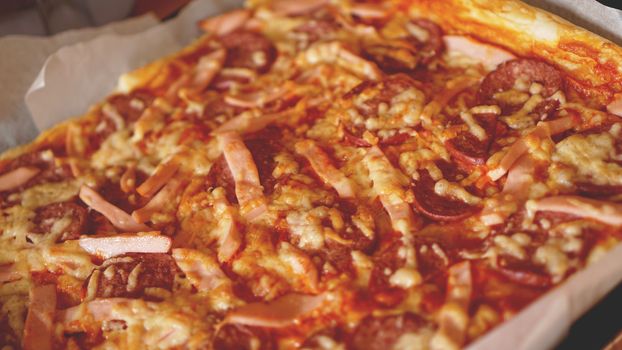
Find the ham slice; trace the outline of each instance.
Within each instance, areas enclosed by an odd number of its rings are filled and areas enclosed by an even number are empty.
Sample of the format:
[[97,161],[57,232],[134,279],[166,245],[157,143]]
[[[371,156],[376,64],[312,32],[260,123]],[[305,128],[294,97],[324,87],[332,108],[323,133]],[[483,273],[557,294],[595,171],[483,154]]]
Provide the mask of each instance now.
[[281,328],[293,325],[297,321],[321,306],[325,298],[322,294],[316,296],[292,293],[267,303],[260,302],[247,304],[232,311],[225,317],[225,322],[253,326],[272,328]]
[[461,348],[466,339],[469,315],[468,314],[473,287],[471,265],[469,261],[465,261],[454,265],[448,269],[447,290],[446,302],[440,310],[438,314],[439,329],[434,336],[431,342],[431,349]]
[[70,328],[75,323],[81,323],[87,320],[97,322],[101,322],[114,319],[114,308],[125,304],[130,305],[133,301],[133,299],[119,298],[104,298],[100,299],[97,299],[60,311],[57,318],[66,328]]
[[263,195],[263,188],[260,183],[258,171],[251,154],[241,137],[235,132],[218,133],[218,140],[228,166],[234,179],[236,196],[243,214],[248,220],[252,220],[260,216],[267,210]]
[[213,33],[217,36],[223,36],[228,34],[243,26],[250,17],[251,13],[249,10],[243,9],[238,9],[213,17],[200,21],[199,25],[201,29],[209,33]]
[[321,7],[325,5],[330,1],[326,0],[300,0],[296,1],[286,0],[273,0],[272,3],[272,8],[274,12],[283,15],[300,15],[308,13]]
[[56,310],[56,285],[48,284],[50,285],[40,285],[32,287],[30,291],[30,300],[28,312],[24,328],[23,343],[22,345],[24,350],[52,350],[53,323]]
[[224,193],[215,193],[215,200],[214,207],[216,214],[219,218],[217,226],[213,233],[217,234],[218,238],[218,260],[222,263],[230,261],[239,249],[242,243],[242,239],[240,233],[236,227],[234,209],[228,202]]
[[369,171],[369,176],[373,183],[373,190],[378,195],[383,206],[389,215],[392,223],[393,229],[405,235],[410,235],[416,230],[415,219],[410,206],[399,194],[404,192],[399,182],[398,175],[390,162],[378,147],[374,146],[369,149],[365,159],[366,165]]
[[37,175],[40,171],[40,169],[33,167],[19,167],[4,174],[0,175],[0,192],[12,190],[21,186],[25,184]]
[[171,238],[159,235],[156,231],[151,233],[139,235],[129,234],[118,235],[103,237],[90,237],[84,236],[79,239],[79,243],[80,247],[92,255],[96,255],[106,259],[116,256],[128,253],[167,253],[171,247]]
[[250,112],[245,112],[236,116],[223,124],[212,132],[217,135],[221,133],[232,132],[236,132],[242,134],[255,132],[263,129],[270,124],[282,118],[287,113],[283,112],[268,114],[264,114],[257,116]]
[[102,214],[117,228],[123,231],[133,232],[146,231],[152,230],[146,225],[137,222],[128,214],[119,208],[107,201],[91,188],[85,185],[80,188],[79,196],[82,201],[94,210]]
[[8,265],[0,266],[0,283],[4,283],[13,281],[21,279],[22,277],[21,273],[20,273],[15,269],[15,265],[11,264],[12,265]]
[[350,6],[349,10],[351,14],[361,18],[368,19],[382,19],[387,17],[390,13],[385,8],[377,4],[369,3],[355,3]]
[[607,110],[608,112],[618,116],[622,117],[622,94],[620,93],[614,95],[613,101],[607,105]]
[[286,87],[279,87],[266,91],[261,91],[242,94],[230,95],[226,95],[223,100],[228,104],[232,106],[244,108],[254,108],[256,107],[261,108],[266,105],[278,99],[284,95],[288,90]]
[[543,140],[551,137],[552,136],[571,129],[579,123],[576,117],[572,116],[568,116],[551,121],[538,123],[535,129],[528,134],[522,137],[513,144],[510,147],[507,152],[501,160],[498,166],[488,172],[488,176],[494,181],[498,180],[507,173],[507,172],[514,163],[529,150],[529,143],[539,140]]
[[196,66],[192,83],[194,89],[201,91],[205,90],[222,68],[224,64],[226,56],[226,50],[221,48],[210,53],[200,58],[200,59]]
[[309,162],[314,171],[319,175],[322,180],[332,186],[342,198],[351,198],[355,197],[354,188],[351,182],[342,172],[332,165],[331,161],[326,153],[312,140],[299,141],[295,146],[296,152],[305,157]]
[[218,262],[212,257],[197,250],[181,248],[177,248],[172,250],[172,255],[180,269],[181,269],[193,285],[201,292],[208,292],[225,284],[230,284],[230,281],[220,268]]
[[565,195],[549,197],[537,200],[530,204],[529,208],[536,211],[550,211],[568,214],[599,221],[612,226],[622,226],[622,204],[598,200],[590,199],[578,196]]
[[136,190],[142,197],[152,197],[157,192],[175,175],[181,164],[179,155],[178,153],[160,163],[156,168],[152,175],[143,182]]
[[180,194],[183,182],[180,178],[173,178],[143,207],[134,211],[132,214],[132,218],[139,223],[143,223],[151,219],[152,215],[155,213],[161,212],[169,203],[175,203],[178,194]]
[[534,177],[535,167],[533,159],[530,155],[526,154],[520,157],[510,169],[502,191],[495,199],[494,206],[487,205],[481,213],[481,219],[484,224],[491,226],[503,223],[517,208],[516,204],[522,205],[529,195],[529,190],[534,181]]
[[469,37],[454,35],[447,35],[442,38],[448,52],[456,52],[473,59],[479,61],[490,68],[494,68],[502,63],[516,58],[513,54],[499,47],[482,43]]
[[377,81],[381,79],[383,74],[376,64],[361,57],[351,51],[340,43],[341,42],[320,42],[313,45],[301,54],[298,58],[301,64],[306,64],[310,65],[323,64],[335,65],[359,75],[363,76],[373,81]]

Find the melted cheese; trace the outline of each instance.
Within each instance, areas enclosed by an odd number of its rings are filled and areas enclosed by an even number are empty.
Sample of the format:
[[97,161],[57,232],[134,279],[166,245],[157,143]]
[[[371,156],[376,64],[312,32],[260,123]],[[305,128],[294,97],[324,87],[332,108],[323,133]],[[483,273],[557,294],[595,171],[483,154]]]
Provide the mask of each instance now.
[[600,133],[602,134],[578,135],[573,135],[559,142],[555,147],[555,152],[552,159],[556,161],[572,167],[576,175],[575,181],[587,181],[599,185],[622,185],[622,166],[610,161],[616,158],[614,143],[614,137],[609,133]]

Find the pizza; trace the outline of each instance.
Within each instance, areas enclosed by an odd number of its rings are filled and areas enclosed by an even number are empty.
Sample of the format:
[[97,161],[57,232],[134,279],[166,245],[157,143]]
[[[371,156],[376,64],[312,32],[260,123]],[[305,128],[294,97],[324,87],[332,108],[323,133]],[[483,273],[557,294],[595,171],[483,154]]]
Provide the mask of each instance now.
[[200,21],[205,34],[184,50],[120,77],[118,90],[84,114],[45,131],[33,143],[5,152],[0,161],[0,343],[10,349],[459,349],[475,341],[586,266],[596,261],[622,239],[622,48],[548,13],[514,1],[419,0],[359,2],[315,0],[250,0],[245,8]]

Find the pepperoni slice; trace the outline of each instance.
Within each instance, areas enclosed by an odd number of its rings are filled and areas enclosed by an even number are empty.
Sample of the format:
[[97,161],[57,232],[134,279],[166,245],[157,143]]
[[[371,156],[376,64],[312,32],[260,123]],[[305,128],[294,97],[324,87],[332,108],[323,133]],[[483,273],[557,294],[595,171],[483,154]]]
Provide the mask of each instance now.
[[213,343],[213,348],[216,350],[227,350],[231,349],[248,350],[270,350],[277,349],[277,345],[272,338],[270,332],[261,328],[239,325],[227,324],[220,328],[215,336]]
[[616,195],[622,194],[622,185],[597,185],[592,183],[586,182],[576,183],[578,193],[583,196],[591,198],[603,198],[610,197]]
[[546,97],[550,96],[564,87],[564,82],[562,74],[554,67],[544,62],[532,59],[515,59],[503,63],[497,67],[497,69],[488,74],[480,86],[478,93],[478,98],[480,102],[485,103],[494,102],[493,96],[497,93],[509,90],[513,88],[517,80],[521,80],[529,85],[535,82],[539,83],[543,85],[543,90],[542,95]]
[[428,322],[421,317],[413,313],[408,312],[403,314],[379,317],[368,316],[360,322],[349,339],[349,344],[352,349],[356,350],[360,349],[371,350],[383,350],[392,349],[394,345],[398,342],[401,336],[407,333],[415,333],[428,326]]
[[402,246],[401,242],[396,241],[379,252],[374,258],[374,266],[371,273],[369,286],[369,290],[376,302],[389,307],[397,305],[402,301],[405,296],[405,290],[391,285],[390,280],[391,274],[404,265],[404,259],[399,256],[398,252]]
[[156,97],[149,91],[145,89],[137,89],[128,94],[117,94],[108,98],[107,102],[111,104],[124,119],[131,122],[136,121],[141,115],[145,108],[149,106]]
[[68,218],[68,225],[62,230],[62,234],[57,241],[62,243],[66,240],[78,239],[84,233],[87,219],[87,209],[74,202],[61,202],[59,203],[54,203],[41,207],[37,208],[34,223],[36,227],[34,232],[43,233],[50,233],[55,223],[64,218]]
[[426,40],[422,41],[418,39],[419,43],[418,48],[419,54],[422,59],[422,63],[426,64],[436,57],[437,57],[442,53],[444,48],[443,38],[443,30],[435,23],[426,19],[420,18],[411,20],[411,23],[417,27],[427,32],[427,36]]
[[[96,283],[97,288],[95,294],[96,297],[102,297],[106,298],[115,297],[125,297],[134,298],[142,296],[146,288],[161,288],[171,291],[173,286],[174,277],[177,272],[177,267],[173,258],[167,254],[152,254],[132,253],[112,258],[107,260],[97,269],[98,275],[91,274],[85,283],[87,289],[91,283]],[[97,277],[97,281],[90,281]]]
[[377,83],[363,82],[354,88],[343,97],[345,98],[354,97],[364,93],[372,96],[366,100],[359,106],[356,106],[360,114],[366,117],[376,116],[378,112],[378,108],[381,103],[389,104],[394,97],[410,87],[416,87],[416,82],[406,74],[394,74]]
[[214,163],[210,169],[207,178],[207,182],[210,186],[215,187],[222,187],[225,189],[226,195],[228,202],[233,204],[237,204],[237,199],[235,191],[235,184],[233,176],[224,157],[225,156],[220,156]]
[[258,171],[260,182],[264,189],[264,193],[268,195],[272,193],[276,184],[276,179],[271,175],[276,165],[274,158],[281,147],[278,140],[282,139],[282,135],[279,129],[275,127],[268,127],[259,132],[247,136],[244,141],[252,156]]
[[470,171],[475,166],[484,165],[488,157],[489,150],[495,135],[496,115],[492,114],[483,114],[474,116],[475,121],[486,131],[487,137],[483,140],[477,139],[471,132],[467,131],[460,132],[457,136],[445,142],[445,146],[452,157],[465,171]]
[[441,196],[435,193],[434,189],[435,185],[435,181],[430,175],[427,170],[419,170],[420,179],[415,183],[414,190],[414,206],[418,212],[433,220],[442,221],[454,221],[463,219],[474,214],[481,208],[470,205],[460,200]]
[[225,64],[226,67],[248,68],[255,70],[260,73],[264,73],[268,71],[276,59],[277,55],[276,49],[270,40],[261,34],[255,32],[245,31],[237,31],[222,37],[221,41],[227,50],[227,56]]
[[364,48],[364,57],[374,62],[385,72],[392,73],[407,72],[413,70],[417,67],[419,60],[418,51],[415,46],[406,41],[396,40],[387,43],[372,45]]

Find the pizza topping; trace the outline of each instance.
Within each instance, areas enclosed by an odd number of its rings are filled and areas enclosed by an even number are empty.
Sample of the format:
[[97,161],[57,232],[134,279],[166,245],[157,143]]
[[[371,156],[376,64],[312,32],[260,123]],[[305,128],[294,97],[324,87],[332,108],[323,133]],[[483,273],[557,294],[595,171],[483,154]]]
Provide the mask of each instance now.
[[419,53],[422,57],[422,61],[425,65],[442,53],[444,46],[442,29],[438,25],[431,21],[421,18],[411,20],[411,21],[406,24],[406,29],[412,36],[416,38],[419,43]]
[[332,42],[320,42],[313,45],[299,55],[298,60],[300,65],[334,64],[371,80],[376,81],[380,79],[382,75],[381,71],[373,62],[367,61],[346,48],[339,42],[336,41]]
[[150,254],[130,253],[110,258],[104,261],[100,267],[94,270],[87,280],[86,285],[89,290],[86,296],[107,298],[112,297],[138,297],[143,295],[148,288],[160,288],[168,290],[172,290],[174,277],[176,270],[176,265],[170,255],[152,253]]
[[252,69],[260,73],[266,73],[271,67],[275,60],[277,55],[276,50],[271,41],[259,33],[248,31],[236,31],[220,37],[220,41],[227,50],[225,63],[225,67],[246,68]]
[[296,151],[307,159],[316,173],[322,178],[322,180],[331,185],[338,193],[343,198],[351,198],[355,196],[354,193],[353,185],[349,179],[339,170],[334,166],[325,152],[311,140],[305,140],[297,143],[296,146]]
[[18,280],[22,278],[22,274],[18,271],[16,269],[15,265],[11,264],[7,265],[1,265],[0,268],[0,283],[4,283],[13,281]]
[[280,14],[285,15],[300,15],[311,12],[328,4],[329,0],[303,0],[294,2],[286,0],[276,0],[271,2],[273,11]]
[[205,31],[219,36],[223,36],[233,32],[244,25],[251,15],[251,11],[244,9],[238,9],[240,10],[235,10],[216,16],[199,21],[199,26]]
[[277,100],[287,93],[288,89],[287,86],[280,86],[271,90],[255,92],[252,92],[244,94],[230,95],[226,95],[224,99],[226,103],[233,106],[243,108],[256,108],[254,107],[262,108],[267,105]]
[[474,116],[469,112],[462,112],[461,116],[470,130],[461,132],[455,137],[445,142],[446,147],[449,152],[463,168],[470,169],[474,166],[479,166],[484,165],[487,159],[490,146],[493,140],[496,124],[497,117],[493,114],[482,114]]
[[427,170],[419,170],[419,179],[415,182],[414,193],[414,205],[418,212],[434,220],[447,221],[460,220],[472,215],[479,209],[477,206],[479,199],[466,191],[462,188],[445,180],[435,182]]
[[478,97],[482,102],[486,103],[494,100],[495,94],[514,89],[521,85],[526,87],[527,89],[535,82],[542,84],[541,91],[533,91],[540,94],[544,97],[548,97],[552,95],[563,88],[563,78],[561,73],[555,68],[546,63],[531,59],[517,59],[503,63],[494,71],[488,74],[480,86],[478,93]]
[[407,236],[414,232],[417,224],[410,207],[403,197],[405,195],[395,168],[391,164],[382,151],[377,147],[372,147],[367,153],[364,161],[368,169],[370,178],[373,183],[373,190],[378,196],[384,208],[390,216],[393,229]]
[[165,210],[170,206],[176,204],[178,195],[181,191],[184,183],[179,177],[177,177],[170,180],[147,204],[143,207],[132,212],[131,216],[136,222],[141,224],[147,221],[158,222],[157,217],[154,221],[154,216],[159,213],[161,214],[163,210]]
[[242,239],[235,222],[235,213],[233,208],[229,204],[223,193],[219,189],[215,189],[212,193],[215,199],[214,208],[215,214],[219,219],[216,227],[214,231],[218,238],[218,262],[227,262],[231,260],[242,244]]
[[614,97],[613,101],[607,105],[607,110],[608,112],[618,116],[622,117],[622,94],[615,94]]
[[40,169],[33,167],[20,167],[0,175],[0,192],[5,191],[9,191],[17,188],[25,184],[33,178],[40,173]]
[[38,208],[35,217],[34,222],[37,227],[34,232],[53,234],[59,234],[57,241],[62,242],[68,240],[78,239],[85,229],[87,217],[87,210],[83,207],[71,201],[67,202],[54,203]]
[[264,113],[259,116],[249,111],[241,113],[233,118],[224,123],[216,129],[214,130],[214,134],[230,132],[237,132],[241,134],[253,133],[261,130],[265,128],[270,124],[286,116],[291,111],[286,111],[275,113]]
[[471,265],[469,261],[465,261],[454,265],[448,269],[446,302],[440,310],[438,315],[439,321],[439,328],[431,342],[432,349],[458,349],[463,345],[466,339],[466,335],[469,318],[469,312],[471,296],[473,292],[473,280],[471,272]]
[[198,62],[195,68],[194,77],[191,85],[195,90],[200,92],[206,89],[222,68],[226,57],[226,51],[223,49],[218,49],[210,53],[201,57]]
[[152,175],[139,186],[136,190],[138,193],[144,197],[151,197],[161,189],[176,173],[180,166],[180,158],[178,153],[161,162],[158,166],[157,166]]
[[172,255],[179,267],[195,287],[201,292],[209,292],[224,285],[230,285],[230,281],[222,271],[217,261],[210,256],[197,250],[182,248],[177,248],[172,250]]
[[119,230],[132,232],[145,231],[150,231],[149,227],[143,224],[137,223],[133,217],[107,201],[95,191],[84,184],[80,189],[79,198],[86,204],[94,210],[102,214]]
[[99,256],[106,259],[112,257],[129,253],[167,253],[171,246],[171,238],[152,233],[133,235],[129,234],[101,237],[81,237],[79,240],[80,247],[90,254]]
[[595,220],[614,226],[622,226],[622,205],[615,203],[590,199],[577,196],[553,196],[527,203],[528,208],[534,211],[550,211],[574,215],[580,217],[589,218]]
[[235,182],[235,192],[243,214],[249,221],[262,215],[266,209],[263,196],[263,189],[260,183],[257,168],[251,154],[242,140],[239,135],[233,132],[218,134],[219,143]]
[[31,288],[30,293],[30,301],[24,329],[23,343],[22,346],[25,350],[51,350],[53,347],[52,339],[54,318],[56,310],[56,298],[57,300],[56,286],[52,284],[36,285]]
[[487,67],[494,68],[507,61],[514,59],[516,57],[509,52],[501,48],[487,44],[485,44],[468,37],[453,35],[445,35],[443,38],[448,53],[458,53],[480,62],[487,66]]
[[323,295],[288,294],[268,303],[261,302],[248,304],[229,312],[225,320],[228,323],[252,326],[259,326],[269,328],[280,328],[287,327],[294,324],[298,320],[308,315],[323,304],[327,298]]
[[551,136],[561,133],[572,128],[577,125],[577,121],[575,117],[571,116],[564,117],[548,122],[541,122],[529,133],[512,144],[501,160],[498,166],[488,172],[488,176],[493,180],[497,180],[507,173],[508,169],[523,155],[530,150],[530,148],[538,146],[542,140],[545,140]]
[[535,166],[533,158],[529,155],[523,155],[514,163],[510,169],[505,183],[502,192],[492,198],[486,203],[481,215],[481,219],[484,224],[489,226],[501,224],[513,213],[518,209],[517,204],[522,204],[529,196],[529,189],[534,182]]
[[431,336],[431,326],[421,317],[412,313],[403,313],[405,314],[375,317],[370,315],[363,319],[355,329],[350,339],[349,344],[352,349],[384,350],[389,349],[405,349],[414,344],[427,344]]

